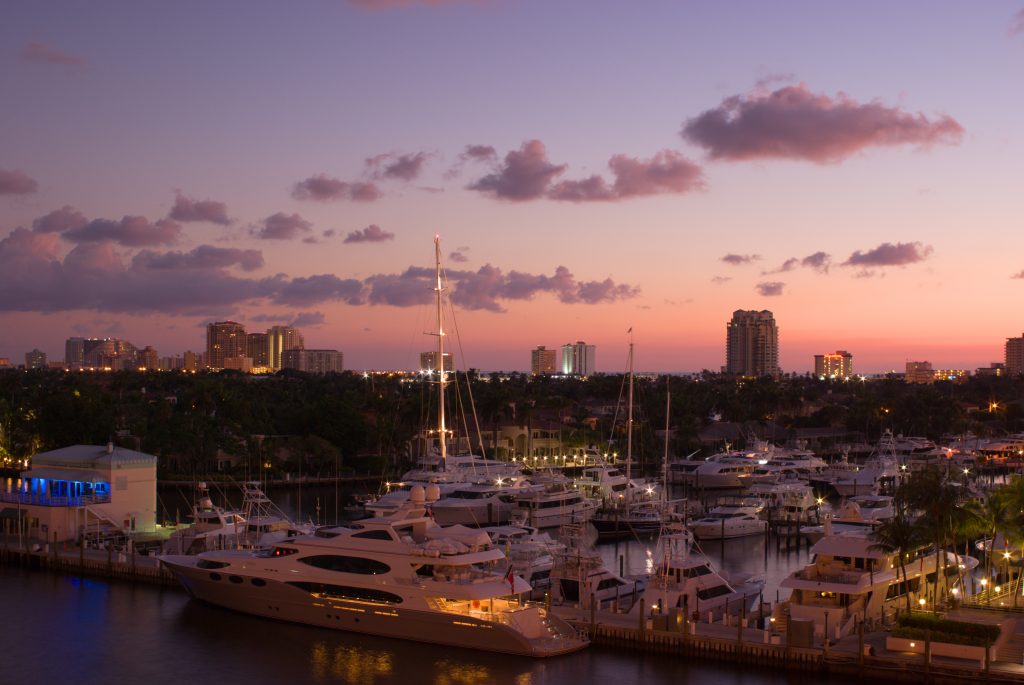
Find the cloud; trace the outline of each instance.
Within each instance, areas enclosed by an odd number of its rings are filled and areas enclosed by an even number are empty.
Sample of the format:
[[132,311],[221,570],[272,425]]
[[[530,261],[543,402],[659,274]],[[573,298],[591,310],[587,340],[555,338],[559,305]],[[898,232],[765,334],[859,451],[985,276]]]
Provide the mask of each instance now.
[[272,297],[273,303],[294,306],[307,306],[321,302],[336,300],[342,301],[353,305],[364,304],[363,285],[358,279],[341,279],[331,274],[323,274],[307,277],[300,277],[283,284]]
[[799,265],[800,260],[796,258],[788,258],[785,262],[775,269],[762,271],[761,274],[766,275],[777,273],[782,273],[791,271]]
[[325,316],[322,312],[317,311],[313,312],[299,312],[288,325],[295,328],[306,327],[316,327],[322,325],[326,320]]
[[819,251],[806,257],[801,260],[801,265],[823,273],[827,273],[831,264],[831,256],[823,251]]
[[612,156],[608,163],[615,180],[610,186],[602,177],[595,175],[579,181],[564,181],[555,185],[548,194],[551,199],[577,202],[590,201],[613,201],[665,193],[686,193],[703,187],[703,175],[700,167],[690,161],[681,154],[671,150],[662,150],[650,159],[644,160],[620,154]]
[[[639,288],[625,284],[617,284],[610,278],[600,281],[577,281],[565,266],[559,266],[552,276],[530,274],[516,271],[504,272],[488,263],[476,271],[448,270],[446,274],[452,289],[452,302],[465,309],[505,312],[502,300],[528,300],[542,293],[555,294],[561,302],[568,304],[594,304],[628,299],[639,295]],[[410,267],[402,274],[382,274],[369,277],[365,282],[368,289],[368,301],[373,304],[387,304],[395,306],[413,306],[430,302],[433,295],[434,270],[418,267]]]
[[938,143],[957,144],[965,133],[961,125],[948,115],[940,114],[930,119],[921,113],[913,114],[875,102],[861,104],[841,93],[835,97],[813,94],[802,84],[783,87],[771,92],[756,91],[748,95],[737,95],[724,99],[718,107],[706,111],[685,123],[681,132],[683,138],[705,149],[712,159],[735,161],[758,159],[796,159],[821,163],[838,162],[867,147],[911,144],[926,148]]
[[322,236],[325,238],[329,238],[333,237],[336,233],[337,231],[334,229],[327,229],[322,232]]
[[287,215],[282,212],[278,212],[266,218],[263,223],[263,227],[259,230],[253,229],[250,233],[261,239],[284,240],[291,240],[311,230],[312,224],[304,219],[297,213]]
[[379,242],[383,242],[395,239],[395,234],[384,230],[375,224],[371,224],[363,229],[351,232],[347,235],[343,242],[348,243]]
[[497,161],[497,153],[494,147],[486,145],[471,144],[466,146],[464,150],[459,156],[459,160],[464,162],[473,161]]
[[738,254],[730,253],[720,258],[720,261],[736,266],[747,264],[761,259],[761,256],[756,254]]
[[933,252],[933,248],[919,242],[894,244],[886,242],[873,249],[864,252],[856,250],[841,266],[857,266],[865,268],[871,267],[902,266],[923,261]]
[[783,289],[786,283],[780,282],[764,282],[756,284],[755,288],[761,296],[781,296],[783,293]]
[[375,201],[381,197],[381,190],[373,182],[345,182],[322,173],[310,177],[296,184],[293,189],[292,197],[299,200],[327,201],[344,200],[367,202]]
[[1009,31],[1010,35],[1024,34],[1024,8],[1016,12],[1011,19],[1011,22]]
[[57,48],[38,42],[31,42],[21,52],[21,58],[26,61],[45,64],[75,67],[80,66],[84,66],[87,62],[84,58],[67,53]]
[[69,230],[83,227],[88,223],[88,219],[81,213],[70,206],[66,205],[32,221],[33,223],[33,231],[41,233],[60,233]]
[[471,249],[467,246],[460,246],[453,251],[448,255],[448,259],[452,262],[463,263],[467,262],[468,258],[465,253]]
[[0,195],[18,195],[35,193],[38,189],[38,185],[37,181],[21,171],[15,170],[7,170],[0,168]]
[[168,217],[181,222],[208,222],[225,226],[229,225],[231,221],[228,217],[225,203],[208,199],[204,200],[195,200],[185,196],[177,191],[175,203]]
[[531,140],[523,143],[519,150],[514,150],[507,153],[503,163],[492,173],[481,178],[468,186],[468,189],[475,190],[488,194],[497,199],[513,201],[525,201],[543,197],[552,181],[566,170],[567,165],[554,165],[549,162],[544,144],[538,140]]
[[397,155],[393,153],[382,154],[366,159],[365,163],[368,171],[374,179],[396,179],[409,182],[418,178],[428,157],[427,153],[420,152],[412,154]]
[[182,228],[177,222],[167,219],[162,219],[152,222],[142,216],[124,216],[121,220],[95,219],[81,226],[67,230],[60,235],[63,239],[76,243],[115,242],[124,247],[145,247],[176,244],[181,236]]
[[218,269],[238,265],[243,271],[252,271],[260,268],[265,264],[261,250],[248,250],[229,248],[223,248],[207,245],[200,245],[188,253],[176,252],[157,253],[149,250],[141,251],[133,257],[133,265],[140,268],[159,269]]
[[1024,279],[1024,270],[1022,270],[1022,271],[1015,274],[1010,277],[1012,279]]
[[711,282],[716,284],[721,285],[732,280],[732,277],[722,276],[715,276],[711,278]]

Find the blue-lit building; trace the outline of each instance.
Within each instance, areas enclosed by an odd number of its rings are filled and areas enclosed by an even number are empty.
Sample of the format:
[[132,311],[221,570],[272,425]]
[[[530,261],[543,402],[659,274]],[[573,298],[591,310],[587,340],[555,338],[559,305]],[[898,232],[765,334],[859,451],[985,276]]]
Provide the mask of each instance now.
[[26,533],[31,537],[49,541],[77,540],[85,532],[153,532],[156,522],[156,473],[157,457],[109,444],[105,446],[76,445],[34,455],[31,460],[31,468],[21,473],[21,478],[0,494],[0,518],[21,518]]

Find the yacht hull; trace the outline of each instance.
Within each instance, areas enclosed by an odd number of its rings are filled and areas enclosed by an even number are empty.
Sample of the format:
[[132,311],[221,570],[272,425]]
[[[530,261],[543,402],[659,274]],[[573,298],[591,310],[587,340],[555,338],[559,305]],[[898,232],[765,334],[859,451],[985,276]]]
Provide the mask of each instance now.
[[[586,640],[557,637],[528,638],[512,628],[497,622],[465,614],[364,601],[317,597],[280,581],[268,579],[259,587],[252,585],[252,578],[213,572],[185,563],[179,563],[172,557],[160,559],[163,564],[195,599],[220,607],[252,615],[320,627],[471,649],[533,657],[550,657],[577,651],[587,646]],[[561,621],[553,616],[524,616],[520,620]],[[524,608],[524,612],[540,612],[540,608]]]

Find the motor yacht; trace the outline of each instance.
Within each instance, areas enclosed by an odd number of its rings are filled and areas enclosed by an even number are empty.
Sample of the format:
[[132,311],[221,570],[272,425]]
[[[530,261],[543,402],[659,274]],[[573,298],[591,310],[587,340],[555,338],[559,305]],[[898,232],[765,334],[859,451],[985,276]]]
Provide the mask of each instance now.
[[539,528],[550,528],[572,523],[588,522],[598,507],[598,502],[585,496],[580,490],[564,482],[548,483],[542,490],[522,493],[516,496],[515,505],[526,524]]
[[241,510],[233,510],[214,504],[206,483],[201,482],[197,484],[197,496],[190,515],[190,525],[175,529],[162,547],[163,553],[186,554],[197,554],[206,550],[235,548],[241,543],[246,521],[244,514]]
[[701,518],[690,522],[688,526],[695,537],[700,540],[730,539],[752,535],[764,534],[767,529],[768,523],[759,516],[761,508],[744,504],[728,504],[715,507]]
[[458,487],[431,505],[430,510],[436,521],[443,525],[459,524],[473,526],[493,525],[507,523],[516,507],[517,498],[520,494],[534,492],[540,488],[521,478],[509,482],[500,479],[493,484],[468,484]]

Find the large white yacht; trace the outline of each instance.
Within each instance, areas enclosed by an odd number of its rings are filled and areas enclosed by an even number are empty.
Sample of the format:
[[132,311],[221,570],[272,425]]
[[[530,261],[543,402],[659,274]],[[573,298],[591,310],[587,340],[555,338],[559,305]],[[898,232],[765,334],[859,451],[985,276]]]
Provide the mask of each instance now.
[[526,581],[514,575],[502,550],[494,546],[485,532],[460,526],[442,527],[425,514],[423,489],[414,489],[408,505],[391,517],[366,519],[346,528],[321,529],[314,535],[288,539],[265,551],[211,551],[196,556],[174,555],[161,557],[161,562],[195,598],[220,606],[265,617],[363,633],[530,656],[551,656],[576,651],[588,644],[568,624],[549,614],[543,606],[522,601],[520,597],[532,589]]
[[594,500],[585,496],[579,489],[571,487],[566,483],[552,482],[540,490],[519,494],[516,498],[516,505],[519,515],[523,517],[528,525],[540,528],[548,528],[589,521],[599,504]]
[[742,504],[734,505],[729,504],[716,507],[699,519],[690,522],[689,527],[695,537],[701,540],[729,539],[753,535],[764,534],[768,526],[767,522],[759,517],[761,508]]
[[474,526],[497,525],[509,522],[512,513],[516,508],[516,497],[525,492],[534,492],[541,488],[520,477],[509,483],[500,478],[494,485],[476,484],[468,484],[458,487],[431,505],[431,513],[438,523],[444,525],[460,524]]
[[658,563],[645,590],[642,602],[636,605],[650,616],[667,614],[672,609],[683,609],[702,619],[718,620],[725,614],[737,615],[750,612],[757,604],[764,586],[764,578],[750,577],[733,585],[719,574],[705,555],[696,550],[693,535],[682,526],[669,526],[661,533],[655,558]]
[[935,572],[937,559],[948,578],[948,587],[955,587],[958,578],[968,574],[979,565],[977,559],[944,551],[945,563],[934,549],[922,548],[910,553],[904,564],[906,579],[900,569],[897,554],[877,550],[870,534],[849,532],[825,536],[811,548],[812,564],[791,574],[780,583],[780,588],[792,589],[791,599],[775,606],[775,619],[808,619],[813,620],[817,634],[836,640],[849,633],[855,626],[858,618],[868,621],[878,621],[898,608],[904,609],[910,593],[910,603],[916,607],[917,600],[928,596],[936,578]]
[[163,546],[163,553],[196,554],[207,550],[235,548],[242,543],[245,530],[246,519],[242,511],[231,510],[214,504],[206,483],[200,482],[197,486],[197,496],[190,515],[191,524],[174,530]]

